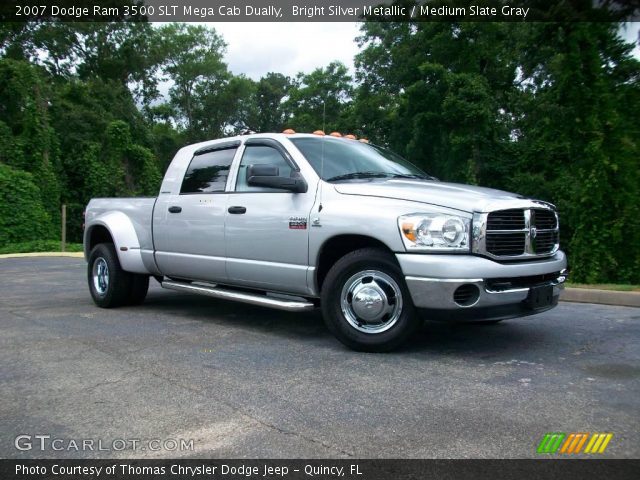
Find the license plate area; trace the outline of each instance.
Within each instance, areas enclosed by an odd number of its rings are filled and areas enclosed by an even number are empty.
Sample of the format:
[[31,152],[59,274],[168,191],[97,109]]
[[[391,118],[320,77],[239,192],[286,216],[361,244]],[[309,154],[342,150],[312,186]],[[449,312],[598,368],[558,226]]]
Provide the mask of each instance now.
[[531,287],[525,303],[528,308],[534,310],[545,308],[551,306],[553,302],[553,286],[549,285],[541,286]]

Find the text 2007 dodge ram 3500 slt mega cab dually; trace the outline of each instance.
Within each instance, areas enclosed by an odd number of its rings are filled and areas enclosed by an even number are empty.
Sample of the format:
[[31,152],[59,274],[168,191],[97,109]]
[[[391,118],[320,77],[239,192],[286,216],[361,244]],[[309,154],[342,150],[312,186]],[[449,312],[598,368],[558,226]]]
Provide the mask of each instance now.
[[182,147],[166,172],[158,198],[92,199],[86,209],[84,250],[88,265],[88,284],[95,303],[102,308],[143,302],[151,275],[165,288],[292,311],[301,311],[321,306],[325,323],[338,339],[354,350],[387,351],[401,344],[419,327],[422,319],[492,322],[546,311],[556,305],[566,274],[566,256],[559,248],[558,215],[551,204],[492,189],[440,182],[387,149],[350,138],[309,134],[251,134]]

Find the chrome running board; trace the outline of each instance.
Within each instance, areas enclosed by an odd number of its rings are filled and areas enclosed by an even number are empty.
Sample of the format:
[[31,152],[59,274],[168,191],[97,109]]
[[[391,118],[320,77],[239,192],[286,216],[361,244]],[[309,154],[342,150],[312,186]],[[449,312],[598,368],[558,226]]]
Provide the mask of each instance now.
[[307,301],[288,300],[283,298],[276,298],[256,293],[226,289],[216,286],[209,286],[171,280],[164,280],[160,283],[163,288],[190,293],[205,295],[226,300],[230,300],[245,303],[293,312],[305,311],[314,309],[315,305],[311,302]]

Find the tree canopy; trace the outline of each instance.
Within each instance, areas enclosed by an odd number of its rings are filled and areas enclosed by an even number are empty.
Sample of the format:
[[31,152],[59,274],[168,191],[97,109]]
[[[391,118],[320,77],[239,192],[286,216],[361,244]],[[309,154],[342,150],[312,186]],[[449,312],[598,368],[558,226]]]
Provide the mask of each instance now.
[[181,145],[246,131],[325,130],[364,135],[376,143],[388,146],[443,180],[465,182],[509,190],[550,201],[560,208],[563,248],[568,250],[573,280],[592,282],[640,282],[640,222],[635,211],[640,195],[639,141],[640,137],[640,63],[632,54],[633,46],[619,37],[620,24],[603,22],[533,23],[395,23],[362,23],[354,73],[338,61],[292,77],[273,71],[256,80],[232,73],[225,61],[226,42],[211,26],[182,24],[42,22],[0,25],[0,197],[21,207],[17,210],[0,209],[1,243],[56,238],[60,204],[68,204],[71,240],[81,240],[82,210],[92,196],[156,195],[164,169]]

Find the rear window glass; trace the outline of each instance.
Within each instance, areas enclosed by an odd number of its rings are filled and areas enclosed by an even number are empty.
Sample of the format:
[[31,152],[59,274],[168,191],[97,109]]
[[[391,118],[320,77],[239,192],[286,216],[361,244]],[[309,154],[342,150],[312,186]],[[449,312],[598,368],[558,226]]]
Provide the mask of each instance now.
[[231,164],[237,149],[238,148],[231,148],[229,149],[217,150],[194,156],[188,168],[182,183],[181,190],[181,194],[222,192],[224,191]]

